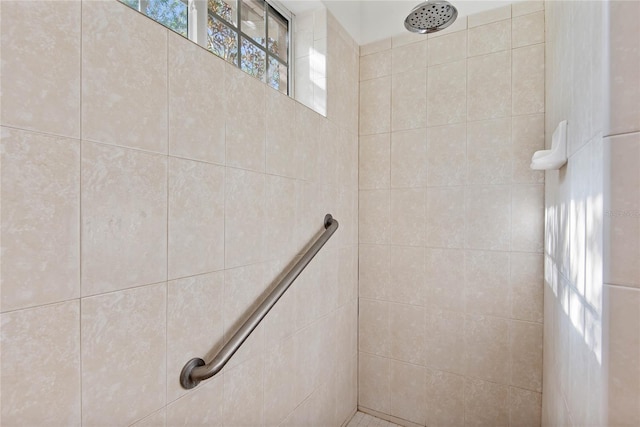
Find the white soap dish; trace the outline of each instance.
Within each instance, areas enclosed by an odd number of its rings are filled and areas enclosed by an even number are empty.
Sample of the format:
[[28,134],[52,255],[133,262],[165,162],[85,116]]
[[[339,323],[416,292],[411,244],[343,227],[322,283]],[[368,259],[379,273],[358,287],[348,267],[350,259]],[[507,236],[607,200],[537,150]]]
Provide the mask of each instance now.
[[530,167],[531,169],[538,170],[551,170],[558,169],[564,165],[567,161],[566,146],[566,139],[567,121],[565,120],[560,122],[553,134],[552,139],[552,145],[551,149],[538,151],[534,153]]

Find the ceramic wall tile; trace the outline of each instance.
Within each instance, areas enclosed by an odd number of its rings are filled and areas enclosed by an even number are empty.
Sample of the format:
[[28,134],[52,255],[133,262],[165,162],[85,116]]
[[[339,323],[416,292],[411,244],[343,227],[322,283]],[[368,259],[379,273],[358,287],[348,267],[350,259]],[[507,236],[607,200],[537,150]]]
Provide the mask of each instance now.
[[337,272],[335,268],[331,268],[328,266],[336,266],[337,262],[336,258],[337,254],[336,250],[331,251],[325,247],[324,253],[318,254],[312,263],[308,267],[300,276],[296,291],[297,295],[296,308],[296,320],[298,327],[302,327],[311,323],[322,317],[334,309],[337,305],[338,300],[337,279]]
[[435,33],[428,34],[428,39],[435,38],[447,35],[458,32],[462,32],[468,29],[468,19],[465,15],[464,17],[459,17],[448,27]]
[[392,131],[396,131],[408,129],[424,128],[426,126],[427,114],[427,78],[426,67],[413,69],[399,74],[394,73],[392,77],[391,112],[391,127]]
[[512,28],[513,46],[515,48],[534,44],[543,43],[545,40],[545,32],[544,11],[540,11],[538,12],[529,14],[513,18]]
[[[296,331],[296,304],[297,298],[296,291],[292,289],[282,296],[277,305],[273,308],[265,319],[264,328],[265,342],[269,345],[273,346],[290,336]],[[263,282],[270,289],[283,278],[288,271],[289,266],[293,264],[293,260],[288,260],[284,261],[272,261],[266,263],[264,273]],[[350,282],[345,284],[345,288],[348,286],[353,286],[353,280],[357,280],[357,274],[355,279],[351,276],[346,279]],[[349,261],[344,261],[345,264]]]
[[544,138],[544,131],[545,127],[543,114],[537,114],[533,115],[528,115],[512,117],[512,133],[511,137],[513,150],[512,155],[512,182],[519,183],[540,183],[544,182],[544,171],[539,171],[531,170],[529,166],[533,155],[537,151],[545,149]]
[[[81,316],[82,328],[82,423],[91,425],[130,424],[165,406],[166,400],[166,283],[154,285],[83,299]],[[146,379],[141,383],[140,378]]]
[[285,340],[273,350],[265,355],[264,366],[264,422],[266,426],[278,426],[294,408],[296,397],[294,394],[295,379],[291,371],[291,367],[295,365],[295,361],[294,342],[292,337]]
[[509,415],[510,425],[524,426],[529,426],[533,427],[541,425],[542,394],[520,389],[519,388],[509,387]]
[[264,228],[260,220],[264,215],[265,179],[264,175],[253,172],[227,168],[225,178],[225,268],[232,268],[261,261],[264,253]]
[[395,49],[408,45],[417,44],[425,39],[423,34],[407,32],[404,32],[399,34],[392,36],[392,48]]
[[[99,2],[87,1],[82,6],[82,139],[141,149],[166,154],[168,147],[167,58],[167,30],[140,14],[134,13],[120,2]],[[98,30],[106,27],[111,30],[107,32]]]
[[428,67],[432,66],[466,59],[467,45],[467,33],[462,31],[434,38],[428,40]]
[[463,60],[430,67],[429,66],[427,78],[427,127],[436,126],[464,122],[467,115],[467,88],[466,84],[467,72],[467,61]]
[[390,133],[364,136],[359,138],[359,189],[381,189],[390,187],[390,174],[391,150]]
[[392,41],[391,38],[387,38],[377,41],[373,42],[360,46],[360,57],[368,55],[391,49],[392,45]]
[[467,76],[468,119],[472,121],[511,116],[512,106],[511,71],[511,50],[469,58],[467,62],[468,67]]
[[586,243],[593,248],[587,251],[585,259],[587,270],[585,276],[585,294],[587,302],[593,306],[599,314],[602,306],[603,263],[604,217],[604,198],[597,196],[603,192],[604,184],[604,165],[601,159],[605,157],[604,152],[604,140],[598,136],[591,144],[591,167],[592,175],[590,181],[590,188],[586,206],[586,229],[591,231],[586,236]]
[[391,360],[390,365],[390,412],[401,418],[421,425],[425,423],[426,416],[424,403],[425,401],[425,368],[420,366],[413,365]]
[[327,8],[318,8],[313,11],[313,24],[314,40],[322,39],[327,37],[328,17]]
[[392,58],[390,49],[382,51],[360,57],[360,64],[359,75],[360,81],[368,80],[385,76],[391,75],[392,71]]
[[572,156],[572,163],[570,171],[570,198],[571,202],[568,207],[569,224],[568,231],[569,254],[568,271],[568,278],[581,294],[584,294],[585,281],[586,239],[586,205],[589,192],[588,187],[588,182],[584,177],[589,173],[590,163],[589,157],[591,153],[587,146],[583,146],[576,154]]
[[542,207],[544,202],[544,189],[542,185],[532,185],[530,186],[518,185],[513,187],[512,197],[511,242],[511,249],[515,251],[521,251],[541,253],[543,249],[543,233],[544,235],[543,220],[544,212]]
[[[604,133],[612,135],[640,131],[640,91],[636,83],[640,78],[640,49],[637,42],[640,33],[640,29],[637,24],[640,13],[640,6],[635,2],[615,1],[608,4],[609,21],[604,28],[609,28],[610,34],[608,50],[610,57],[610,66],[608,87],[610,99],[609,112],[609,123]],[[598,70],[595,63],[594,71]]]
[[464,395],[465,397],[465,404],[464,409],[466,426],[509,426],[509,387],[503,385],[471,378],[466,378]]
[[79,216],[80,212],[80,187],[79,183],[80,163],[80,141],[31,133],[2,127],[1,141],[2,217],[1,231],[2,245],[2,297],[1,310],[6,311],[72,299],[80,296],[79,254],[80,250]]
[[511,17],[511,5],[507,5],[471,15],[468,18],[468,25],[469,29],[482,25],[490,24],[490,23],[512,18]]
[[381,77],[381,78],[364,81],[360,83],[360,104],[359,131],[361,135],[389,132],[391,128],[391,76]]
[[426,128],[412,130],[392,133],[391,140],[391,152],[390,183],[392,188],[413,188],[426,186],[427,164],[427,143]]
[[[359,60],[356,50],[340,36],[334,46],[330,45],[327,66],[327,105],[328,119],[342,128],[351,132],[357,132],[358,126],[358,80]],[[330,44],[334,33],[330,33],[328,41]]]
[[465,251],[464,269],[465,281],[465,294],[466,312],[470,313],[495,316],[507,318],[511,315],[512,290],[510,286],[509,269],[510,254],[506,252],[480,251]]
[[417,42],[397,47],[391,50],[392,64],[392,72],[394,75],[410,71],[418,71],[426,68],[427,64],[427,40],[422,40]]
[[609,411],[608,422],[612,424],[635,424],[640,421],[640,412],[638,404],[638,396],[640,396],[640,376],[638,360],[640,360],[640,337],[638,336],[637,325],[640,318],[640,292],[635,289],[612,286],[606,286],[606,299],[609,303],[608,312],[608,323],[604,323],[609,330],[609,386],[608,403]]
[[264,259],[278,259],[280,258],[291,259],[296,255],[299,249],[296,244],[296,239],[295,228],[290,226],[296,223],[298,214],[296,208],[282,209],[285,207],[295,207],[297,204],[296,182],[292,179],[276,176],[271,176],[267,175],[265,178],[265,219],[269,225],[264,232],[265,237],[264,250]]
[[511,48],[511,20],[504,20],[493,23],[468,29],[468,55],[469,57],[482,55],[503,50],[507,50]]
[[[332,381],[327,381],[322,384],[299,406],[292,413],[282,424],[283,426],[292,427],[300,425],[326,425],[331,425],[335,423],[335,397],[332,393],[333,389]],[[326,410],[326,408],[334,408],[334,410]]]
[[301,400],[308,396],[323,383],[326,383],[325,376],[327,372],[332,372],[335,367],[334,363],[334,359],[332,352],[327,353],[326,349],[334,348],[334,344],[330,341],[331,337],[330,328],[332,325],[329,318],[325,318],[317,323],[304,329],[294,336],[294,340],[296,360],[294,368],[294,373],[296,381],[295,386],[295,393]]
[[370,191],[360,191],[359,216],[359,239],[360,243],[386,244],[390,242],[391,227],[390,220],[390,190],[372,190]]
[[436,186],[445,186],[464,185],[466,181],[467,167],[467,125],[462,123],[453,125],[433,127],[427,128],[427,186],[431,187]]
[[318,159],[323,142],[329,139],[326,136],[328,125],[321,115],[302,105],[296,103],[294,120],[295,126],[294,137],[298,140],[304,142],[298,148],[302,149],[302,154],[304,169],[303,179],[311,181],[319,180],[323,171],[319,170]]
[[225,163],[225,135],[226,103],[224,87],[224,77],[225,69],[224,62],[200,47],[177,34],[169,32],[168,55],[169,155],[220,164]]
[[81,374],[80,351],[80,305],[78,300],[58,304],[1,314],[2,367],[1,371],[2,395],[0,419],[3,425],[58,425],[77,426],[81,425],[81,391],[80,378]]
[[152,414],[131,425],[137,427],[167,427],[167,411],[164,407],[162,409]]
[[428,369],[426,371],[426,425],[464,425],[464,377],[446,372]]
[[[387,287],[386,300],[415,305],[424,306],[426,300],[425,271],[425,248],[421,247],[395,246],[389,251],[390,263],[390,276]],[[385,265],[381,259],[380,264]]]
[[392,359],[403,361],[418,365],[424,366],[425,362],[425,308],[417,306],[402,304],[389,304],[389,315],[390,347],[389,354]]
[[635,133],[605,139],[605,148],[608,152],[609,166],[610,193],[605,199],[605,250],[609,250],[609,255],[605,261],[605,282],[612,284],[640,287],[640,267],[636,261],[640,255],[640,194],[638,187],[640,180],[640,173],[637,166],[640,158],[640,133]]
[[390,333],[389,318],[390,304],[386,302],[361,299],[359,311],[359,351],[382,356],[389,356],[390,348]]
[[335,382],[337,389],[335,393],[336,407],[336,425],[343,425],[352,419],[353,415],[357,408],[358,404],[358,371],[357,354],[350,358],[349,363],[339,364],[340,367],[348,368],[348,372],[343,371],[338,373]]
[[[297,24],[294,30],[295,50],[294,54],[296,58],[310,55],[309,54],[308,47],[313,45],[314,37],[314,21],[313,10],[298,13],[296,17]],[[303,39],[307,43],[302,43]]]
[[426,205],[425,192],[423,189],[392,189],[390,198],[391,204],[390,214],[393,219],[391,222],[391,244],[398,245],[421,246],[425,244]]
[[170,402],[187,393],[179,384],[179,375],[185,364],[195,356],[209,360],[205,355],[211,355],[223,346],[223,312],[224,272],[216,272],[168,282],[167,299],[167,400]]
[[498,119],[467,123],[467,183],[472,184],[506,184],[511,181],[512,167],[512,157],[514,150],[511,138],[511,118]]
[[[263,373],[263,364],[261,358],[256,358],[232,369],[224,375],[224,395],[223,418],[223,425],[245,426],[262,425],[263,421],[263,389],[254,385],[262,383]],[[253,408],[250,411],[246,408]]]
[[314,97],[314,89],[318,89],[312,77],[316,74],[312,70],[310,56],[305,56],[300,58],[295,58],[294,76],[293,76],[296,83],[295,90],[295,100],[299,103],[317,111],[326,111],[326,101],[325,97],[320,98],[323,101],[316,104]]
[[513,115],[532,114],[544,112],[544,91],[545,86],[544,79],[545,44],[538,44],[513,50],[512,90],[513,102],[512,100]]
[[296,408],[293,412],[281,425],[285,427],[293,427],[303,425],[332,425],[335,421],[335,410],[328,411],[324,408],[335,407],[335,397],[331,393],[333,389],[331,382],[325,382],[318,387],[301,405]]
[[[166,409],[166,426],[213,426],[218,427],[222,426],[223,381],[223,377],[214,377],[183,397],[169,404]],[[148,420],[148,427],[156,427],[159,425],[157,420]]]
[[510,235],[512,218],[511,207],[511,188],[507,186],[485,186],[481,187],[467,187],[465,194],[465,247],[471,249],[510,250]]
[[304,148],[305,140],[297,139],[295,135],[295,126],[291,121],[296,112],[295,102],[290,98],[276,91],[269,90],[266,94],[266,173],[296,178],[304,179]]
[[528,390],[542,392],[542,362],[543,330],[542,325],[538,324],[516,321],[511,321],[509,326],[511,363],[511,377],[510,381],[511,385]]
[[[2,8],[2,39],[0,46],[5,58],[12,58],[2,62],[0,87],[2,92],[2,104],[0,108],[1,124],[10,126],[74,138],[80,138],[81,42],[81,6],[79,2],[44,2],[5,2]],[[40,40],[55,40],[55,43],[41,43]]]
[[[224,304],[222,308],[222,316],[224,324],[224,341],[229,340],[241,327],[266,296],[267,285],[264,280],[265,264],[252,264],[252,265],[226,270],[224,274]],[[226,369],[230,370],[247,361],[260,357],[264,354],[264,325],[260,324],[254,331],[243,345],[229,362]]]
[[449,311],[436,308],[428,308],[426,314],[426,338],[425,342],[426,348],[426,366],[429,368],[465,375],[465,315],[460,312]]
[[189,276],[224,269],[224,167],[194,161],[169,158],[168,185],[168,274],[170,279]]
[[464,250],[448,249],[427,248],[425,265],[426,293],[425,303],[428,307],[463,312],[465,308],[466,295],[465,290],[465,273],[464,269],[459,267],[465,265],[465,254]]
[[263,83],[238,69],[233,65],[225,64],[225,92],[227,121],[226,122],[226,165],[261,172],[265,172],[265,138],[266,120],[265,107],[266,88]]
[[543,322],[543,257],[541,254],[521,253],[511,253],[510,258],[510,286],[512,295],[511,318],[539,323]]
[[501,384],[508,384],[511,370],[509,331],[509,320],[485,316],[471,315],[465,315],[465,363],[466,375]]
[[464,228],[465,224],[464,204],[465,194],[465,187],[433,187],[427,190],[426,236],[426,242],[429,247],[450,248],[464,248],[465,234]]
[[112,146],[83,142],[82,147],[82,295],[87,296],[166,280],[167,250],[167,157]]
[[391,264],[390,247],[386,245],[365,245],[363,244],[359,246],[359,288],[358,293],[359,297],[372,299],[387,300],[390,294],[391,274]]
[[545,6],[544,1],[532,0],[525,1],[519,2],[512,4],[512,14],[513,18],[524,15],[544,10]]

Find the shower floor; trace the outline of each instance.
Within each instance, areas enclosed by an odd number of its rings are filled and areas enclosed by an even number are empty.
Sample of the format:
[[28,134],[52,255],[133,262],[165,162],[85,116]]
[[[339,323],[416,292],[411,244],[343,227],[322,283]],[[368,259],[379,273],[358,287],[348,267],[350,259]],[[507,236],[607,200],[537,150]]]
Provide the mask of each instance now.
[[346,426],[347,427],[402,427],[398,425],[362,412],[358,411],[354,415]]

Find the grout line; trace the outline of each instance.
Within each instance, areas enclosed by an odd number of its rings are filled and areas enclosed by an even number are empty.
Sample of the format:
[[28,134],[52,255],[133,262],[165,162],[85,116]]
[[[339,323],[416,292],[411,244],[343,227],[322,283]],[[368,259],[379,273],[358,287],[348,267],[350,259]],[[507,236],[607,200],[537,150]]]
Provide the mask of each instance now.
[[166,48],[166,59],[165,63],[166,67],[165,73],[166,81],[166,103],[167,107],[166,116],[166,142],[167,146],[166,151],[166,208],[166,227],[165,278],[165,347],[164,351],[165,363],[165,373],[164,377],[165,385],[165,398],[163,407],[167,406],[169,399],[169,383],[167,379],[169,375],[169,362],[168,358],[169,340],[168,334],[169,312],[169,266],[170,258],[169,249],[170,241],[169,242],[170,231],[170,159],[168,155],[170,151],[170,116],[171,112],[170,91],[170,83],[169,72],[170,68],[169,59],[170,43],[169,30],[165,30],[166,40],[165,46]]
[[79,265],[79,297],[78,301],[79,311],[79,354],[80,384],[79,390],[80,400],[80,422],[82,425],[83,419],[83,358],[82,335],[82,291],[83,287],[82,262],[83,235],[82,230],[83,219],[82,204],[82,164],[83,144],[82,140],[83,134],[83,11],[84,2],[81,1],[79,6],[80,8],[80,62],[79,66],[80,70],[80,109],[79,113],[80,117],[79,164],[79,199],[78,203],[79,223],[78,225],[79,229],[79,255],[78,259]]

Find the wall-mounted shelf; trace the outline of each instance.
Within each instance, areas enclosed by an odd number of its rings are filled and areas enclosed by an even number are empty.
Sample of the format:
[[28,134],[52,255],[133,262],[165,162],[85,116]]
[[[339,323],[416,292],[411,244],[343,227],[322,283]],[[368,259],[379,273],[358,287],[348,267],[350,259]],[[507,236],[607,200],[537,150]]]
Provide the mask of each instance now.
[[567,121],[565,120],[560,122],[553,134],[552,139],[552,145],[551,149],[538,151],[534,153],[530,167],[531,169],[538,170],[553,170],[558,169],[564,165],[567,161],[566,139]]

